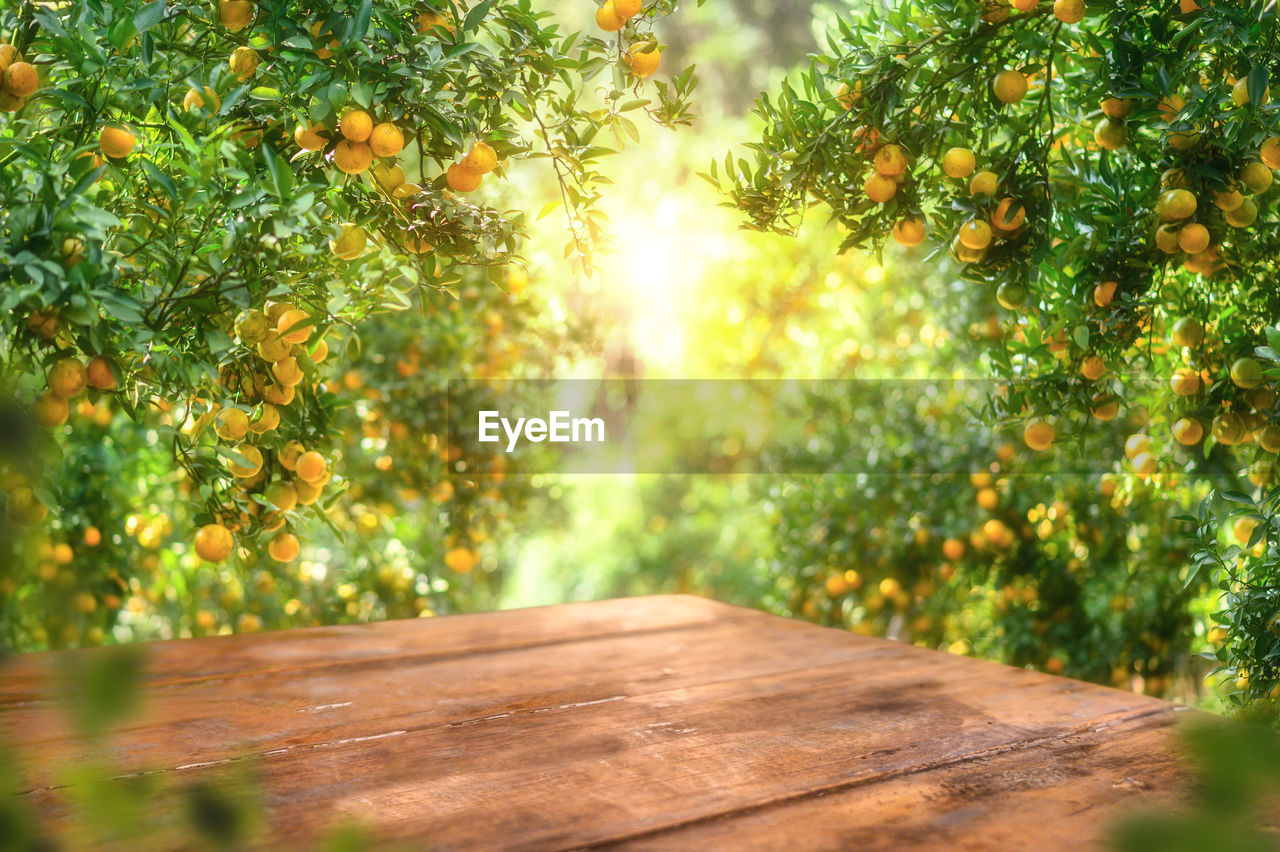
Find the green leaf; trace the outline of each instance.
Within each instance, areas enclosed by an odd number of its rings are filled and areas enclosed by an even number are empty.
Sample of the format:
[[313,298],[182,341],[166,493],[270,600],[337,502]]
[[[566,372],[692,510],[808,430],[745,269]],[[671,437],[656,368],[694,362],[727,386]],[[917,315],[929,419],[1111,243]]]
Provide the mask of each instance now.
[[475,30],[488,13],[495,0],[484,0],[469,11],[464,21],[462,29],[465,31],[470,31]]
[[363,0],[357,12],[351,28],[350,36],[347,43],[350,44],[363,40],[368,32],[372,11],[372,0]]
[[133,18],[133,25],[138,33],[146,32],[160,22],[164,17],[167,5],[167,0],[155,0],[155,2],[149,3],[136,13]]
[[1266,66],[1261,64],[1253,66],[1246,77],[1246,88],[1251,104],[1255,108],[1262,103],[1268,85],[1269,73]]

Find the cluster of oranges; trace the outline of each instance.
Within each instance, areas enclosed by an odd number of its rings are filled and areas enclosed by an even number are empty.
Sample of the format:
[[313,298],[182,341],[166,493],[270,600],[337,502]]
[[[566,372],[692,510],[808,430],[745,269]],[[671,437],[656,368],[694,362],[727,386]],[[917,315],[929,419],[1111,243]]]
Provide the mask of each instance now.
[[304,312],[284,302],[267,303],[265,310],[247,309],[236,318],[235,331],[241,343],[253,353],[249,363],[238,365],[241,369],[224,369],[223,382],[234,398],[223,406],[210,406],[197,422],[196,432],[211,421],[216,436],[228,447],[226,468],[238,487],[240,510],[228,510],[223,520],[201,527],[194,540],[195,553],[208,562],[224,561],[234,551],[236,530],[255,526],[272,537],[267,552],[276,561],[287,562],[297,557],[300,547],[297,537],[284,530],[289,512],[316,503],[332,475],[327,458],[318,452],[306,449],[298,440],[290,440],[264,454],[263,447],[252,439],[274,431],[280,424],[280,408],[292,404],[305,375],[297,359],[305,354],[314,365],[324,361],[329,351],[323,338],[312,342],[312,319]]
[[[607,0],[597,8],[595,16],[596,24],[605,32],[616,32],[622,29],[628,21],[640,14],[643,5],[642,0]],[[623,56],[623,61],[637,78],[645,78],[656,72],[660,63],[660,50],[656,44],[645,42],[639,42],[632,45]]]
[[87,364],[74,355],[68,355],[58,359],[50,366],[46,376],[46,389],[37,399],[32,408],[32,414],[37,423],[49,428],[65,425],[70,413],[69,401],[90,387],[100,391],[113,391],[117,384],[114,366],[108,358],[100,355],[92,357]]
[[24,106],[28,97],[35,93],[39,87],[39,77],[35,66],[23,60],[21,53],[12,44],[0,44],[0,111],[15,112]]

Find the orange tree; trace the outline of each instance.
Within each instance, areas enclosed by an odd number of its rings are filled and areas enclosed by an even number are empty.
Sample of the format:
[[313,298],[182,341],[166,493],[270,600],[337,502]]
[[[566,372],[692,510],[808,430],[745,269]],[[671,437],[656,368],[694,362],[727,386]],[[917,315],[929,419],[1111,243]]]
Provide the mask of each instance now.
[[[1280,118],[1267,85],[1280,64],[1275,4],[1117,3],[1095,8],[1080,0],[1000,2],[908,2],[846,16],[801,79],[757,105],[765,124],[752,161],[730,159],[713,169],[753,227],[791,232],[813,200],[823,202],[849,231],[843,247],[897,243],[947,251],[970,288],[987,292],[1003,306],[999,331],[982,357],[1002,385],[985,410],[989,420],[1015,426],[1030,447],[1052,454],[1059,435],[1083,436],[1124,411],[1147,410],[1144,430],[1116,438],[1109,455],[1134,474],[1217,469],[1216,484],[1229,488],[1235,471],[1249,471],[1248,489],[1270,483],[1280,439],[1277,418],[1274,279],[1279,238],[1272,170],[1280,166]],[[1201,526],[1207,550],[1194,560],[1230,597],[1221,617],[1230,639],[1218,657],[1238,696],[1261,696],[1280,683],[1280,637],[1276,631],[1280,578],[1274,549],[1240,563],[1240,548],[1214,561],[1221,521]],[[1275,536],[1260,525],[1254,539]]]
[[[660,67],[660,50],[648,26],[675,6],[669,1],[604,3],[590,32],[562,32],[553,15],[524,2],[437,2],[91,2],[11,3],[2,16],[0,123],[0,364],[6,426],[0,480],[6,510],[0,528],[0,591],[10,642],[36,600],[63,602],[57,634],[25,633],[30,643],[95,641],[112,622],[133,574],[146,568],[131,540],[157,545],[183,541],[208,564],[241,558],[292,564],[301,549],[293,530],[324,519],[344,486],[337,457],[350,393],[336,380],[362,352],[364,322],[381,310],[427,309],[483,286],[505,286],[525,214],[495,206],[496,181],[525,160],[547,161],[572,235],[564,254],[586,266],[603,229],[597,161],[637,135],[636,115],[670,127],[687,122],[691,74],[648,80]],[[115,518],[87,517],[90,503]],[[114,564],[96,554],[122,549]],[[128,506],[153,507],[120,519]],[[172,495],[194,511],[175,511]]]

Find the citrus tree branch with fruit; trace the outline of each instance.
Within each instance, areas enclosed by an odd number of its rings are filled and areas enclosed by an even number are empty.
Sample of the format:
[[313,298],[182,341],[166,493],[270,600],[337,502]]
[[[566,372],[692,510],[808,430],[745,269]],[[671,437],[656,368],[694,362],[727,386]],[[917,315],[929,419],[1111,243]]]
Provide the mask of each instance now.
[[[335,416],[346,403],[329,370],[361,353],[361,323],[377,311],[425,310],[432,301],[457,299],[478,266],[500,287],[518,251],[526,214],[499,181],[525,160],[551,159],[573,235],[567,254],[587,263],[601,233],[599,161],[637,135],[636,112],[670,128],[689,121],[690,74],[657,83],[660,51],[648,24],[675,9],[673,0],[611,0],[600,7],[599,32],[562,32],[554,16],[525,0],[454,2],[134,2],[92,0],[74,3],[12,3],[0,17],[0,110],[0,388],[7,412],[28,412],[37,429],[15,429],[0,456],[6,549],[23,527],[59,527],[60,483],[49,462],[69,447],[72,405],[114,406],[141,423],[158,416],[152,439],[189,477],[192,498],[202,505],[191,540],[202,559],[222,562],[240,546],[259,545],[282,563],[298,556],[295,520],[334,501]],[[13,593],[19,579],[0,576],[0,593]]]
[[[962,278],[1002,312],[1001,329],[982,356],[1002,384],[983,414],[992,423],[1017,426],[1029,448],[1046,453],[1070,453],[1061,436],[1084,437],[1115,417],[1136,425],[1114,453],[1119,467],[1143,478],[1185,472],[1213,475],[1220,489],[1247,478],[1258,489],[1271,484],[1280,440],[1275,282],[1280,241],[1273,170],[1280,167],[1280,115],[1268,87],[1280,69],[1277,10],[1269,3],[1121,2],[1095,8],[1082,0],[949,2],[922,0],[846,16],[805,74],[756,107],[765,124],[752,158],[727,159],[709,172],[755,228],[792,233],[811,205],[820,202],[847,232],[842,248],[898,244],[949,255]],[[1230,634],[1217,658],[1239,697],[1262,696],[1279,684],[1280,571],[1268,523],[1260,522],[1228,559],[1255,560],[1247,572],[1256,594],[1244,594],[1236,571],[1219,568],[1212,578],[1224,588],[1223,624]],[[1212,541],[1194,566],[1212,572]]]

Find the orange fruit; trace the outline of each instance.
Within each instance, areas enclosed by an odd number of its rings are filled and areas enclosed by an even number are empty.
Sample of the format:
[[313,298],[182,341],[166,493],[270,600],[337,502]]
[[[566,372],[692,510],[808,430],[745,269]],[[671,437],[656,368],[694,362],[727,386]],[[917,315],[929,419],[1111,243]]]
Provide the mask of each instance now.
[[245,82],[255,74],[260,62],[259,54],[253,48],[246,46],[240,46],[235,49],[230,56],[228,62],[231,73],[241,82]]
[[479,560],[479,556],[469,549],[462,547],[455,547],[446,552],[444,559],[446,566],[456,573],[467,573],[471,571]]
[[1086,6],[1084,0],[1055,0],[1053,7],[1055,17],[1063,23],[1072,24],[1079,22],[1085,16]]
[[256,434],[264,434],[277,428],[280,422],[279,410],[272,404],[263,402],[257,413],[250,418],[249,429]]
[[596,24],[603,30],[607,32],[616,32],[624,26],[626,21],[617,12],[613,0],[608,0],[597,9],[595,15]]
[[32,407],[32,416],[39,425],[48,428],[53,428],[65,424],[70,414],[69,404],[65,398],[50,391],[39,396]]
[[306,342],[310,336],[314,323],[306,312],[296,309],[291,309],[282,314],[277,323],[276,331],[286,341],[292,344],[301,344]]
[[1240,206],[1233,210],[1224,212],[1224,218],[1229,225],[1236,228],[1243,228],[1252,225],[1258,214],[1257,204],[1251,198],[1244,198]]
[[874,156],[873,164],[878,174],[893,177],[903,174],[908,165],[908,159],[906,151],[901,147],[895,144],[886,144],[877,150]]
[[249,428],[249,417],[243,410],[236,408],[225,408],[218,412],[215,422],[215,432],[221,439],[231,442],[237,442],[241,440],[247,435]]
[[1271,423],[1262,427],[1255,432],[1255,439],[1263,450],[1273,453],[1280,452],[1280,425]]
[[1004,234],[1009,234],[1018,230],[1024,224],[1026,217],[1025,207],[1015,199],[1006,196],[998,204],[995,211],[990,215],[990,223],[993,229]]
[[296,440],[290,440],[277,452],[277,459],[283,468],[290,471],[294,471],[298,460],[305,451],[304,445],[300,442]]
[[7,68],[12,63],[18,61],[22,61],[22,56],[18,50],[11,44],[5,43],[0,45],[0,71]]
[[[1232,99],[1236,106],[1245,106],[1250,104],[1251,100],[1248,89],[1247,78],[1240,78],[1234,85],[1232,89]],[[1269,87],[1266,87],[1260,98],[1258,105],[1262,105],[1268,102],[1270,96]]]
[[265,402],[278,406],[287,406],[294,400],[296,393],[295,388],[291,386],[284,386],[274,383],[265,386],[262,393],[262,397]]
[[109,159],[124,159],[135,149],[136,137],[128,129],[118,125],[107,125],[100,131],[99,140],[99,146],[103,155]]
[[1149,452],[1143,452],[1134,456],[1131,461],[1132,468],[1134,472],[1140,475],[1147,476],[1154,474],[1158,469],[1158,463],[1154,455]]
[[291,345],[280,336],[278,332],[270,328],[256,346],[259,356],[264,360],[273,362],[285,357],[291,352]]
[[944,154],[942,162],[943,171],[950,177],[957,179],[962,179],[971,175],[976,167],[976,159],[974,154],[970,149],[961,147],[952,147]]
[[1056,434],[1053,426],[1041,418],[1030,422],[1024,429],[1024,440],[1028,447],[1037,451],[1047,450],[1053,444]]
[[1091,413],[1094,418],[1103,422],[1107,422],[1114,419],[1119,414],[1119,405],[1118,401],[1114,396],[1099,394],[1091,399],[1090,403]]
[[1122,98],[1110,97],[1103,100],[1101,104],[1102,112],[1109,118],[1119,120],[1125,118],[1132,112],[1136,105],[1135,99],[1129,98]]
[[313,123],[308,126],[300,124],[296,126],[294,133],[294,140],[300,149],[311,151],[321,150],[326,146],[326,139],[319,134],[325,129],[322,123]]
[[1219,443],[1230,446],[1238,443],[1244,439],[1248,433],[1247,425],[1238,414],[1228,411],[1216,416],[1211,425],[1211,432],[1213,436]]
[[254,12],[253,3],[248,0],[220,0],[218,7],[219,19],[223,26],[232,31],[238,31],[248,26],[252,20]]
[[656,46],[641,44],[633,44],[623,56],[624,61],[636,78],[645,78],[651,75],[658,69],[660,62],[660,50]]
[[350,109],[345,112],[340,121],[339,129],[344,138],[352,142],[366,142],[370,137],[374,126],[372,119],[368,113],[361,109]]
[[1199,392],[1202,384],[1200,373],[1186,367],[1176,370],[1171,380],[1171,389],[1177,396],[1193,396]]
[[1274,175],[1270,167],[1259,161],[1251,161],[1242,168],[1239,174],[1240,181],[1246,185],[1254,194],[1260,194],[1266,192],[1272,185],[1274,181]]
[[322,363],[327,357],[329,353],[328,344],[323,338],[315,343],[310,353],[309,353],[313,363],[318,364]]
[[67,357],[59,360],[50,368],[47,378],[47,384],[50,391],[60,397],[69,398],[77,395],[85,389],[88,377],[86,367],[76,357]]
[[896,194],[897,182],[891,177],[875,173],[870,176],[864,183],[863,189],[869,199],[877,203],[884,203],[890,200]]
[[351,260],[358,258],[363,254],[367,245],[367,234],[364,228],[353,223],[343,223],[340,227],[338,238],[329,241],[329,247],[331,252],[340,259]]
[[901,245],[909,247],[921,244],[925,237],[925,225],[915,218],[904,218],[897,223],[893,230],[893,238]]
[[1189,254],[1198,254],[1208,248],[1210,241],[1210,235],[1206,227],[1195,222],[1184,225],[1178,232],[1178,244],[1180,249]]
[[978,219],[971,219],[961,225],[958,235],[961,244],[968,248],[975,250],[982,250],[989,246],[993,237],[991,228],[986,222]]
[[373,168],[372,175],[376,183],[387,193],[391,193],[406,183],[406,177],[402,168],[398,165],[380,163]]
[[293,485],[282,481],[277,481],[268,486],[263,493],[264,498],[279,511],[284,512],[292,511],[297,504],[297,492]]
[[453,163],[446,172],[446,179],[448,186],[455,191],[464,193],[472,191],[480,186],[483,178],[482,174],[467,169],[459,163]]
[[212,114],[220,108],[220,100],[214,90],[209,87],[204,87],[203,90],[192,87],[184,96],[183,105],[186,111],[206,110]]
[[1183,417],[1174,422],[1171,428],[1172,435],[1178,443],[1187,446],[1198,444],[1204,436],[1204,428],[1197,420]]
[[1101,377],[1107,373],[1107,368],[1105,363],[1102,358],[1096,355],[1089,355],[1081,362],[1081,373],[1084,378],[1089,381],[1094,381]]
[[[314,48],[317,58],[324,60],[333,57],[333,48],[338,47],[338,41],[331,37],[328,42],[327,46],[318,46]],[[322,35],[321,29],[322,25],[320,21],[315,21],[310,28],[310,34],[314,45],[321,45],[324,40],[324,35],[331,35],[326,33]]]
[[369,168],[373,161],[373,153],[369,146],[362,142],[353,142],[347,139],[343,139],[335,146],[333,154],[333,162],[338,169],[347,174],[360,174]]
[[83,543],[89,547],[96,547],[102,542],[102,534],[98,528],[91,526],[85,529],[83,536]]
[[404,135],[394,124],[383,122],[374,126],[369,136],[368,143],[375,156],[387,158],[396,156],[404,147]]
[[998,185],[998,179],[996,175],[989,171],[981,171],[974,175],[970,182],[970,195],[976,197],[991,196],[997,191]]
[[642,6],[642,0],[611,0],[614,6],[614,10],[617,15],[625,20],[629,19],[640,13]]
[[315,451],[305,451],[298,457],[295,467],[295,472],[298,478],[305,482],[315,483],[325,478],[327,471],[327,462],[321,454]]
[[1195,213],[1198,205],[1196,198],[1191,192],[1185,189],[1177,188],[1166,190],[1160,194],[1157,203],[1157,213],[1162,221],[1169,222],[1187,219]]
[[1271,169],[1280,169],[1280,137],[1268,137],[1262,144],[1260,148],[1259,155],[1262,162]]
[[289,562],[296,558],[300,550],[300,545],[298,539],[290,533],[279,533],[270,540],[268,547],[268,553],[273,560],[280,562]]
[[305,378],[295,356],[288,356],[272,364],[271,371],[273,377],[278,385],[290,388],[296,387]]
[[117,384],[111,361],[103,356],[94,356],[88,363],[86,372],[88,385],[96,389],[106,391],[114,390]]
[[492,147],[483,141],[477,141],[465,157],[460,161],[460,165],[467,170],[480,174],[486,174],[493,171],[497,165],[497,158],[496,153]]
[[194,549],[197,555],[202,559],[209,562],[220,562],[226,559],[232,552],[235,542],[234,537],[229,529],[221,524],[216,523],[203,526],[197,532],[194,539]]
[[1172,339],[1176,345],[1184,347],[1194,347],[1203,342],[1205,333],[1202,323],[1193,317],[1182,317],[1175,322],[1172,329]]
[[29,63],[21,61],[15,61],[5,69],[3,80],[6,91],[18,98],[25,98],[35,92],[39,84],[38,74],[34,66]]
[[1102,148],[1108,150],[1114,150],[1124,147],[1128,142],[1128,133],[1123,121],[1104,118],[1095,126],[1094,135],[1095,142]]
[[453,32],[455,28],[446,18],[439,14],[432,12],[424,12],[419,14],[416,20],[416,25],[417,31],[421,34],[426,34],[432,29],[439,26],[449,32]]
[[235,452],[244,458],[247,463],[243,463],[229,458],[227,462],[228,468],[235,477],[246,479],[253,477],[262,469],[263,460],[261,452],[257,447],[249,444],[243,444],[235,448]]
[[299,481],[294,484],[298,505],[306,506],[314,504],[322,494],[323,488],[323,481],[315,484]]
[[1010,69],[1001,72],[993,82],[993,91],[998,100],[1006,104],[1011,104],[1019,101],[1025,96],[1028,86],[1025,76],[1017,70]]
[[1126,456],[1131,459],[1141,453],[1147,452],[1151,446],[1151,440],[1146,434],[1140,433],[1135,433],[1126,440],[1125,449]]
[[948,538],[943,542],[942,549],[944,557],[951,561],[957,561],[963,558],[966,548],[964,542],[956,538]]
[[1244,197],[1238,189],[1234,187],[1221,191],[1214,191],[1213,202],[1219,209],[1228,212],[1238,209],[1243,203]]
[[1239,358],[1232,363],[1230,370],[1230,377],[1233,383],[1242,389],[1252,389],[1262,384],[1264,377],[1261,363],[1253,358],[1248,356]]

